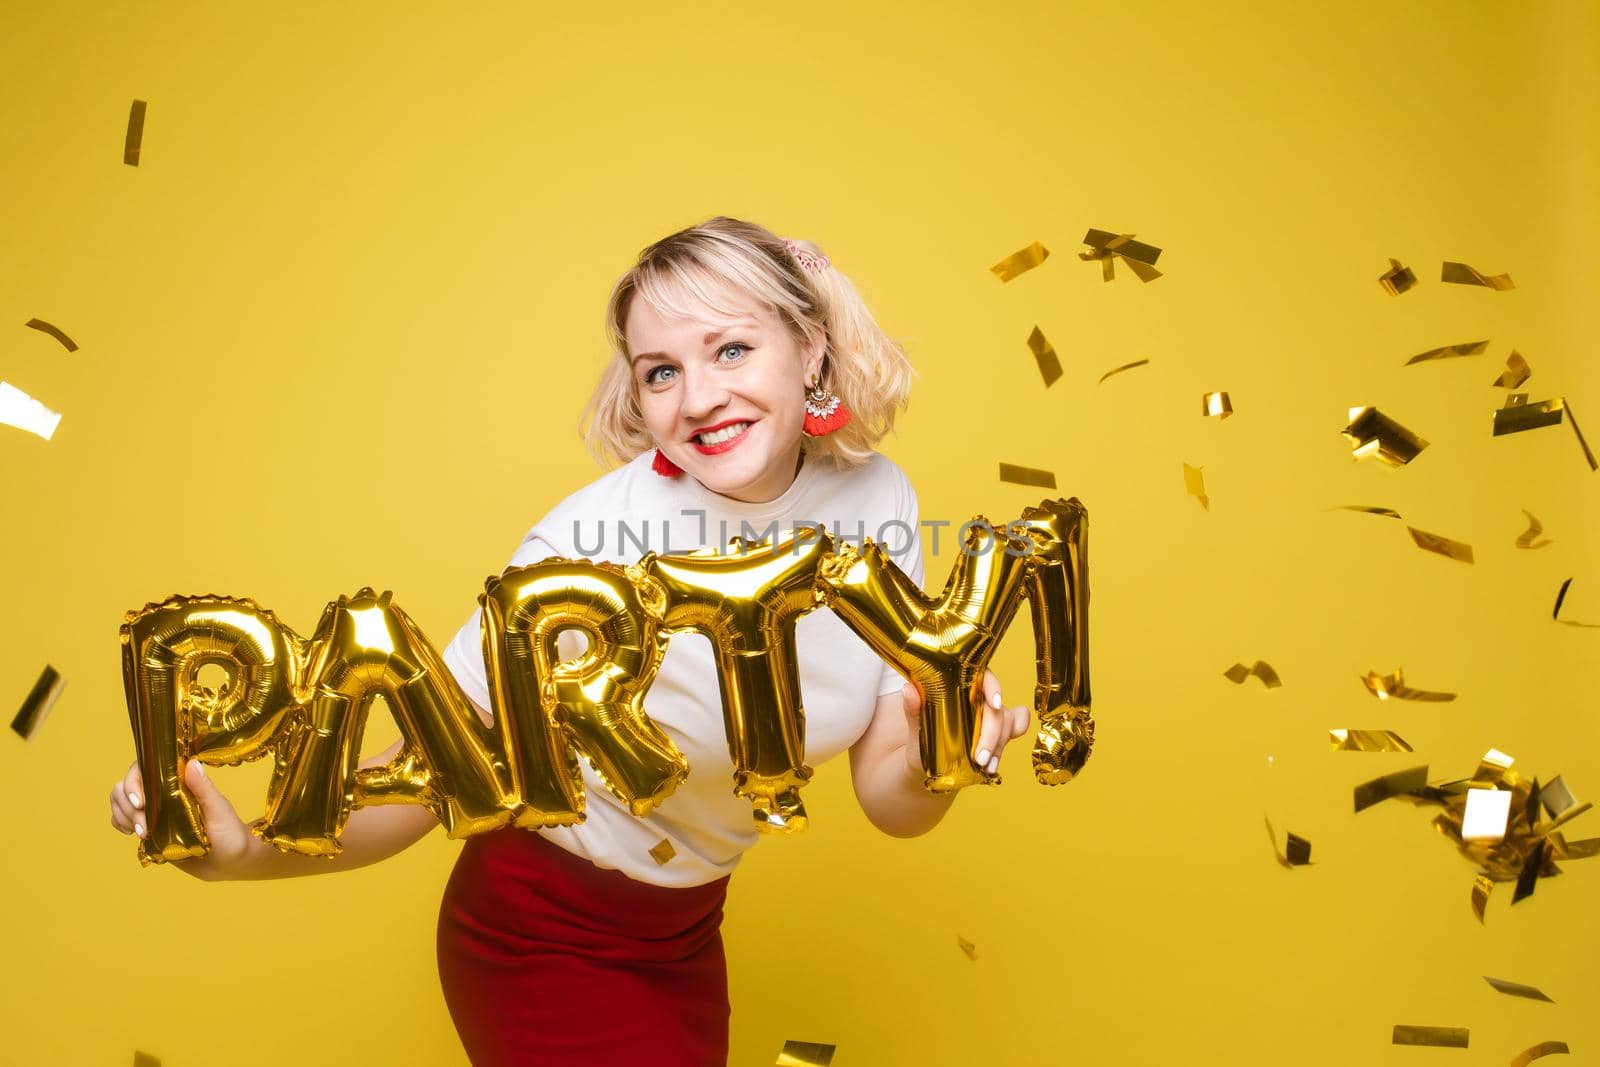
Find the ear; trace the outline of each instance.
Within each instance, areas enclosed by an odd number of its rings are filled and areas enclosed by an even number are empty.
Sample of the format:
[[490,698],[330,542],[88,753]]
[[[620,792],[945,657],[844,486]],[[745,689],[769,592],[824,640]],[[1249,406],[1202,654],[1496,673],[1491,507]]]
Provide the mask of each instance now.
[[803,348],[803,381],[808,383],[820,378],[826,345],[825,339],[819,338],[813,342],[807,342]]

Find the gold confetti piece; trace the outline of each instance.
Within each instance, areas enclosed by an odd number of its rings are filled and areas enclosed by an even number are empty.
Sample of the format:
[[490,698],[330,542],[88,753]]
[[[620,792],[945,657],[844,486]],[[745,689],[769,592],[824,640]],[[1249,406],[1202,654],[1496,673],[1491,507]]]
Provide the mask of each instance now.
[[1567,420],[1577,439],[1586,461],[1592,470],[1600,471],[1600,464],[1587,442],[1582,433],[1570,404],[1566,404]]
[[1202,468],[1183,463],[1185,488],[1188,494],[1196,498],[1203,508],[1209,511],[1209,497],[1206,495]]
[[1394,732],[1388,730],[1332,729],[1330,733],[1330,746],[1337,751],[1376,752],[1413,752],[1412,747]]
[[1559,614],[1567,592],[1574,579],[1570,577],[1564,580],[1559,589],[1555,602],[1552,614],[1552,619],[1559,619]]
[[1391,295],[1400,295],[1414,287],[1417,283],[1417,278],[1411,269],[1402,265],[1399,260],[1389,257],[1390,269],[1378,278],[1378,283]]
[[1402,796],[1426,788],[1428,768],[1426,764],[1389,774],[1358,785],[1354,790],[1354,809],[1357,813],[1386,799]]
[[1002,482],[1053,489],[1057,487],[1054,474],[1047,470],[1031,468],[1004,463],[999,463],[999,477]]
[[1003,284],[1022,274],[1042,264],[1049,255],[1049,250],[1036,241],[1030,245],[1008,256],[990,268]]
[[1507,291],[1516,288],[1509,274],[1486,276],[1467,264],[1448,261],[1444,261],[1441,274],[1441,281],[1445,283],[1476,285],[1498,291]]
[[1485,351],[1489,342],[1484,340],[1475,342],[1463,343],[1432,349],[1414,356],[1407,360],[1405,365],[1408,366],[1423,362],[1481,354]]
[[976,952],[975,945],[958,935],[957,939],[959,947],[971,960],[976,960]]
[[72,339],[57,327],[41,319],[34,318],[26,321],[25,326],[47,334],[54,338],[70,352],[76,351],[78,347]]
[[1236,684],[1242,685],[1252,675],[1258,677],[1267,689],[1281,687],[1282,683],[1277,673],[1270,664],[1262,660],[1258,660],[1251,666],[1247,667],[1241,663],[1236,663],[1224,672],[1224,676]]
[[1375,457],[1392,468],[1406,465],[1428,446],[1428,442],[1372,407],[1349,408],[1350,421],[1342,432],[1352,446],[1352,459]]
[[1469,1047],[1469,1028],[1420,1026],[1396,1024],[1393,1028],[1392,1044],[1396,1045],[1465,1048]]
[[668,839],[663,838],[648,850],[650,854],[659,865],[664,865],[672,860],[675,856],[675,848]]
[[1501,373],[1491,385],[1497,387],[1511,389],[1515,389],[1526,382],[1531,375],[1531,368],[1524,358],[1514,349],[1507,358],[1507,370]]
[[1380,700],[1391,699],[1408,700],[1420,702],[1450,702],[1456,700],[1457,694],[1448,692],[1427,691],[1410,688],[1404,684],[1403,668],[1396,668],[1394,672],[1388,675],[1378,675],[1375,671],[1370,671],[1360,679],[1370,692]]
[[1531,852],[1526,856],[1518,873],[1512,900],[1513,905],[1530,896],[1535,892],[1537,880],[1544,866],[1548,847],[1548,841],[1541,837],[1536,842]]
[[787,1040],[775,1063],[775,1067],[828,1067],[831,1063],[836,1047],[835,1045]]
[[1569,1046],[1564,1041],[1552,1040],[1538,1043],[1518,1054],[1510,1063],[1510,1067],[1526,1067],[1537,1059],[1556,1054],[1570,1054]]
[[1114,261],[1119,258],[1144,282],[1152,281],[1162,276],[1161,272],[1155,269],[1154,265],[1161,252],[1159,248],[1133,240],[1133,234],[1114,234],[1106,231],[1090,228],[1082,242],[1090,246],[1091,251],[1078,253],[1082,261],[1101,261],[1103,282],[1111,282],[1114,277]]
[[1600,853],[1600,838],[1592,838],[1568,843],[1560,833],[1553,833],[1549,835],[1552,842],[1552,858],[1566,860],[1590,858]]
[[1402,519],[1400,513],[1390,508],[1373,506],[1345,505],[1325,510],[1347,510],[1397,519]]
[[1560,820],[1580,803],[1559,775],[1536,792],[1540,804],[1552,819]]
[[1493,842],[1502,840],[1505,836],[1509,820],[1513,794],[1510,790],[1477,788],[1467,790],[1461,828],[1461,840],[1466,841],[1475,840]]
[[1536,540],[1543,531],[1543,527],[1539,520],[1530,512],[1524,509],[1523,513],[1529,521],[1529,528],[1517,538],[1515,544],[1518,549],[1539,549],[1554,542],[1550,539]]
[[46,440],[50,440],[62,417],[59,413],[53,411],[21,390],[4,381],[0,381],[0,423],[32,433]]
[[1108,371],[1101,376],[1097,384],[1102,384],[1108,379],[1113,376],[1128,370],[1147,365],[1150,363],[1150,359],[1142,359],[1119,366]]
[[1060,361],[1053,347],[1036,325],[1028,339],[1028,346],[1034,355],[1042,377],[1047,388],[1062,376],[1062,369]]
[[54,668],[47,664],[11,722],[12,731],[28,740],[41,724],[61,694],[65,684],[64,680]]
[[1310,865],[1311,843],[1286,829],[1286,849],[1279,849],[1276,833],[1269,817],[1264,817],[1265,823],[1276,859],[1279,865],[1292,870],[1295,866]]
[[1230,397],[1227,391],[1218,391],[1203,394],[1202,401],[1202,415],[1206,417],[1218,417],[1224,420],[1233,413]]
[[1535,987],[1489,976],[1484,976],[1485,980],[1498,992],[1508,995],[1547,1002],[1554,1003],[1553,999]]
[[134,1054],[133,1067],[161,1067],[161,1059],[145,1052],[136,1050]]
[[124,155],[124,164],[136,167],[139,165],[142,146],[142,136],[147,106],[146,101],[136,99],[132,102],[126,132]]
[[1487,875],[1479,874],[1475,878],[1471,893],[1471,905],[1474,915],[1482,925],[1485,921],[1486,907],[1494,885],[1492,878]]
[[1426,551],[1444,556],[1451,559],[1470,564],[1475,563],[1472,547],[1465,543],[1456,541],[1409,526],[1407,528],[1418,547]]
[[1494,411],[1493,436],[1501,436],[1559,424],[1563,421],[1565,405],[1564,398],[1558,397],[1535,403],[1527,403],[1526,394],[1512,393],[1502,407]]

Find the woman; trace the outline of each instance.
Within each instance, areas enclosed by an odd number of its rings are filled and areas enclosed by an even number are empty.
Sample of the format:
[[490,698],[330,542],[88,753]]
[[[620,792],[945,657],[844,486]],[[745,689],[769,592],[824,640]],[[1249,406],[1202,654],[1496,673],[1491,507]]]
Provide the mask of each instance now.
[[[881,538],[919,586],[923,576],[916,495],[898,467],[874,450],[908,396],[911,370],[903,352],[883,334],[850,283],[813,244],[782,240],[760,226],[720,216],[655,242],[614,287],[606,318],[613,353],[580,425],[595,457],[622,465],[564,500],[526,535],[507,566],[558,556],[629,563],[650,550],[666,555],[726,544],[730,536],[788,535],[795,524],[821,524],[838,538]],[[477,1064],[702,1065],[726,1061],[729,1010],[720,923],[730,872],[757,837],[749,801],[735,796],[712,651],[703,636],[674,636],[646,697],[646,710],[688,758],[691,774],[648,818],[631,816],[583,761],[587,803],[583,823],[534,831],[512,828],[466,839],[446,890],[438,923],[438,960],[446,1000],[469,1057]],[[954,798],[925,792],[919,754],[919,695],[825,609],[801,617],[796,628],[809,766],[848,750],[855,794],[870,822],[891,836],[916,836],[938,824]],[[312,863],[280,854],[254,836],[193,760],[184,780],[201,805],[212,852],[176,866],[207,879],[283,877],[359,867],[398,852],[437,825],[422,807],[379,806],[351,813],[339,857]],[[488,722],[490,701],[476,610],[444,652],[445,663]],[[998,681],[989,673],[977,760],[993,772],[1005,743],[1027,731],[1028,709],[1003,707]],[[115,827],[143,836],[141,783],[137,763],[110,796]],[[563,655],[579,655],[583,639],[571,630],[561,636]],[[399,743],[366,765],[387,763]]]

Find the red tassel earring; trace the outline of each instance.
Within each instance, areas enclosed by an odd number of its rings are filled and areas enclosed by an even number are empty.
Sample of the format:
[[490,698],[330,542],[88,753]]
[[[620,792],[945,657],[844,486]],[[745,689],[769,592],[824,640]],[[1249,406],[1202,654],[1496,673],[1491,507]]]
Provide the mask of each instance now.
[[666,477],[677,477],[683,473],[683,469],[672,461],[658,448],[655,453],[652,463],[652,470],[659,475]]
[[850,421],[851,413],[839,397],[824,390],[818,378],[808,389],[805,405],[806,411],[803,422],[803,431],[807,436],[819,437],[840,429]]

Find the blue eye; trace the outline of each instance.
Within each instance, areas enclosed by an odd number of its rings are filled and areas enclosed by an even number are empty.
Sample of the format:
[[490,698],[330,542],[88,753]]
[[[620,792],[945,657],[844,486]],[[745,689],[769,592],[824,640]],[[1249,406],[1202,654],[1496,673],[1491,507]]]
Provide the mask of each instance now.
[[676,368],[666,365],[662,365],[653,368],[647,372],[643,379],[646,385],[650,385],[659,384],[660,380],[657,376],[663,372],[676,373]]
[[739,350],[740,355],[733,360],[729,360],[728,362],[736,361],[736,359],[740,358],[749,350],[748,346],[741,343],[729,343],[721,348],[718,353],[719,357],[730,350]]

